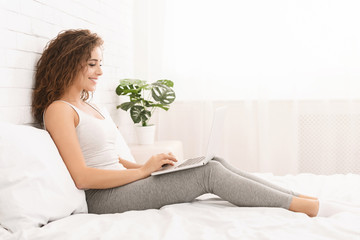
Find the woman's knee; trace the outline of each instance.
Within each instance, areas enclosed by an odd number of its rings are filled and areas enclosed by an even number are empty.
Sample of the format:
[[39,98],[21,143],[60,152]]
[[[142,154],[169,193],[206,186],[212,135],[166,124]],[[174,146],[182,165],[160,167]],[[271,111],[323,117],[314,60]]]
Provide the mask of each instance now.
[[207,165],[206,164],[206,169],[207,167],[209,171],[208,172],[210,176],[217,172],[225,170],[225,167],[220,163],[222,162],[216,161],[212,160],[214,161],[209,161]]
[[209,162],[207,165],[210,165],[212,167],[216,167],[222,165],[221,162],[214,158],[215,159],[213,159],[210,161]]
[[204,180],[206,192],[210,193],[214,193],[214,188],[218,182],[223,180],[223,179],[227,177],[227,170],[220,162],[216,161],[210,161],[204,166],[203,167],[204,171],[203,172],[204,176]]
[[211,160],[217,162],[225,166],[226,165],[226,161],[222,158],[218,157],[215,157]]

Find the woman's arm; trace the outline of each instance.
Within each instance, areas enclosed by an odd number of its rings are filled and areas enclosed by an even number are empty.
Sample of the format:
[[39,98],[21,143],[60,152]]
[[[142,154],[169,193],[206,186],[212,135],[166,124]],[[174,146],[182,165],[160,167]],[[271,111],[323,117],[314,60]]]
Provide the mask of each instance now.
[[119,157],[118,156],[119,162],[120,163],[126,168],[129,169],[135,169],[140,168],[144,165],[142,164],[134,163],[126,160]]
[[64,162],[77,188],[82,189],[94,188],[99,189],[110,188],[120,186],[149,176],[153,172],[161,168],[162,164],[172,164],[176,159],[172,156],[165,154],[154,155],[149,161],[139,168],[123,170],[106,170],[87,167],[80,147],[75,129],[79,121],[77,113],[72,108],[66,104],[61,102],[54,102],[46,109],[45,118],[46,127],[55,143]]

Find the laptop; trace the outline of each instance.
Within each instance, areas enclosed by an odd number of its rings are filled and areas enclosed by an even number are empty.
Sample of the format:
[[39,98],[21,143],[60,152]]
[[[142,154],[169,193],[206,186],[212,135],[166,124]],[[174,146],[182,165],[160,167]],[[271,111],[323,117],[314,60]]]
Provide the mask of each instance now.
[[166,165],[159,170],[152,173],[153,176],[158,175],[164,174],[202,166],[206,164],[215,157],[216,150],[219,145],[224,124],[226,113],[227,108],[225,105],[224,107],[220,107],[215,110],[213,121],[209,138],[208,143],[207,150],[204,156],[197,157],[188,159],[182,162],[183,163],[176,162],[174,166],[170,165]]

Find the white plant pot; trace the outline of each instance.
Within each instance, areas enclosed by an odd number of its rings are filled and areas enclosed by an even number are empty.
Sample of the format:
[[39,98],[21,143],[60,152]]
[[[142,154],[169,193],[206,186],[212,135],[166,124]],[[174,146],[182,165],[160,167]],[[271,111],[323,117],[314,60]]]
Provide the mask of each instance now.
[[138,141],[138,144],[143,144],[141,145],[149,144],[153,144],[155,140],[155,134],[156,126],[154,125],[150,125],[148,126],[135,126],[135,129]]

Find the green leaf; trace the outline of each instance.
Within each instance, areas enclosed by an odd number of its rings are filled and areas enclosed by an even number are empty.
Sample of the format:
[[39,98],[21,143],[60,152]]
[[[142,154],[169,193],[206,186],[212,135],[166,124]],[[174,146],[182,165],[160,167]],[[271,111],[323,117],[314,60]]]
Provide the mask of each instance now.
[[136,104],[136,102],[126,102],[119,105],[119,106],[122,110],[126,111],[128,110]]
[[167,86],[159,83],[153,83],[152,85],[153,87],[151,91],[152,92],[152,96],[154,100],[161,103],[162,104],[168,105],[174,102],[175,98],[176,98],[174,90]]
[[158,107],[164,109],[166,111],[170,110],[169,109],[169,106],[168,105],[158,104],[151,104],[150,107]]
[[149,85],[145,81],[138,79],[121,79],[120,82],[120,86],[136,85],[137,86],[141,87],[145,85]]
[[149,84],[145,83],[147,82],[142,80],[136,79],[121,79],[120,82],[121,83],[117,86],[116,91],[117,95],[125,95],[132,96],[137,95],[142,96],[138,93],[140,92],[144,89],[148,89],[149,88]]
[[145,110],[146,109],[142,106],[133,106],[130,110],[130,115],[134,123],[139,123],[141,120],[141,112]]
[[116,90],[116,94],[120,96],[121,94],[122,96],[122,89],[120,85],[118,86],[117,86]]
[[145,107],[152,107],[154,103],[153,102],[148,100],[144,100],[143,102],[144,102]]
[[143,125],[144,126],[151,116],[151,112],[145,109],[145,107],[136,105],[138,106],[133,106],[130,110],[130,115],[134,123],[138,123],[141,121]]
[[118,85],[118,88],[117,86],[116,91],[117,95],[127,95],[138,94],[141,90],[142,89],[137,86],[131,85],[124,86]]
[[156,84],[157,83],[170,87],[173,87],[174,85],[173,81],[166,79],[160,79],[162,80],[157,80]]
[[147,110],[144,110],[142,113],[141,119],[142,123],[142,126],[147,126],[147,122],[151,117],[151,112]]

